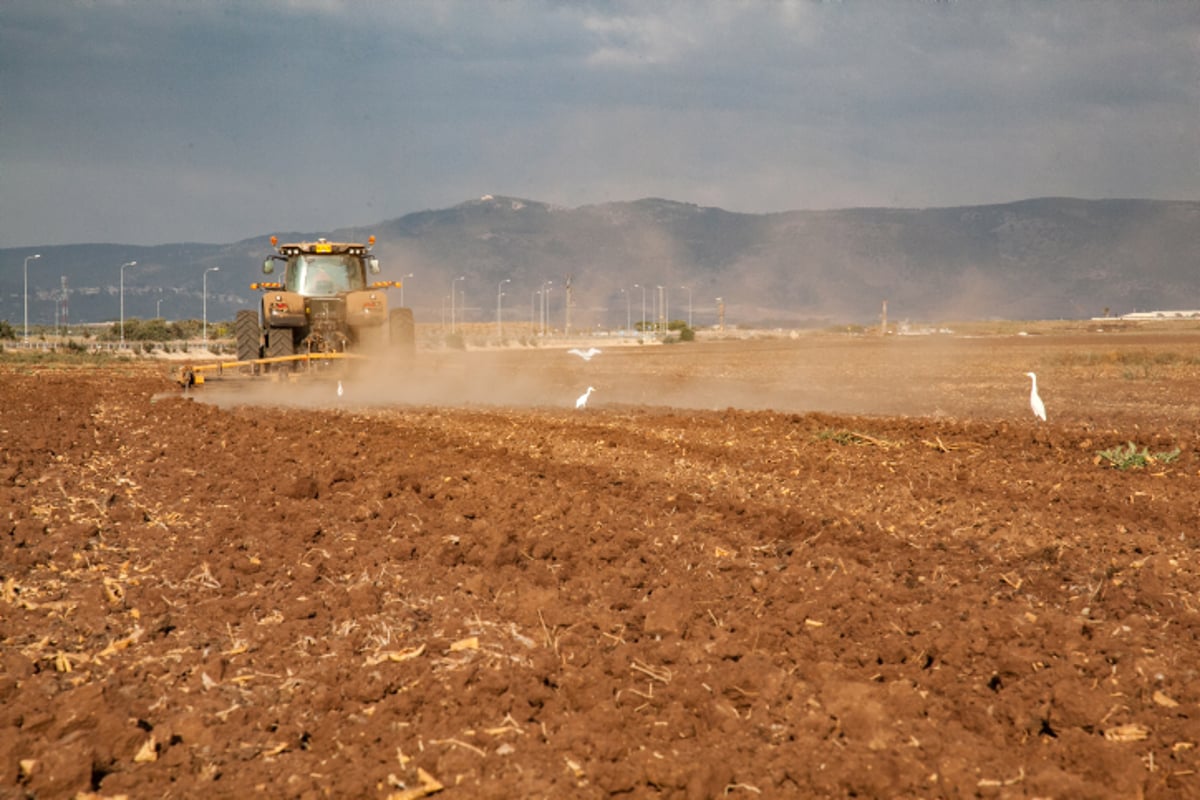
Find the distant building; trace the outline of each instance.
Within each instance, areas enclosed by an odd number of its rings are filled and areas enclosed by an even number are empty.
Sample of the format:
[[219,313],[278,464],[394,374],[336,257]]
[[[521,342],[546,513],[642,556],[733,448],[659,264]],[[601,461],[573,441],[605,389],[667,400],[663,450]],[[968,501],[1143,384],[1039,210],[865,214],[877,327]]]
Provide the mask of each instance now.
[[1147,321],[1181,319],[1187,319],[1189,320],[1200,319],[1200,310],[1165,310],[1161,311],[1133,312],[1119,316],[1119,319],[1133,321]]

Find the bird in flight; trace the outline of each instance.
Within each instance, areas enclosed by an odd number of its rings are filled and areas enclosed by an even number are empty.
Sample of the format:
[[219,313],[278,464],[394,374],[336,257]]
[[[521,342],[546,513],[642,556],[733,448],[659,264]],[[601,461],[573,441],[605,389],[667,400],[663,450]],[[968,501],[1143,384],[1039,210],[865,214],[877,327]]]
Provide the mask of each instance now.
[[1044,422],[1047,420],[1045,406],[1038,393],[1036,373],[1031,372],[1027,372],[1026,375],[1031,378],[1032,382],[1030,396],[1030,402],[1031,408],[1035,416]]
[[575,348],[566,351],[570,354],[577,355],[585,361],[589,361],[596,355],[600,354],[602,352],[599,348],[591,347],[586,350]]
[[594,387],[589,386],[586,392],[577,398],[575,405],[575,409],[581,409],[585,407],[591,394],[594,390]]

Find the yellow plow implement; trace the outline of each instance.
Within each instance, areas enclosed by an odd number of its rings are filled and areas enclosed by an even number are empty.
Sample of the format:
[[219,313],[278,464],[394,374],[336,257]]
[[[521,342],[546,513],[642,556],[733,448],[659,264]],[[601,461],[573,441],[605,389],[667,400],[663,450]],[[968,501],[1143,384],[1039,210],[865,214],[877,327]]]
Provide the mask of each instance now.
[[178,369],[175,380],[184,388],[203,385],[207,377],[224,377],[226,370],[240,372],[243,368],[250,367],[253,374],[258,374],[258,367],[290,363],[298,366],[299,370],[277,371],[268,374],[276,379],[293,378],[313,368],[314,364],[342,360],[367,358],[360,354],[344,352],[325,352],[242,360],[217,362],[198,365],[187,364]]

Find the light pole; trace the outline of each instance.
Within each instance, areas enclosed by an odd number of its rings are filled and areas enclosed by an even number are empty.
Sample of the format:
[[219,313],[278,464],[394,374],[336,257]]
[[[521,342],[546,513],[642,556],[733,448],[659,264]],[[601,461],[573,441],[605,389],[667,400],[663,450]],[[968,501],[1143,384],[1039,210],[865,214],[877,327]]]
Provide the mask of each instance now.
[[686,286],[682,286],[680,287],[688,292],[688,329],[692,328],[692,312],[693,308],[692,303],[692,291],[690,287]]
[[664,331],[666,326],[668,323],[664,300],[664,288],[661,284],[656,287],[658,290],[658,296],[656,320],[656,331],[658,331],[659,327],[657,323],[657,319],[662,319],[664,323],[663,327]]
[[207,276],[209,272],[219,271],[219,265],[205,269],[203,277],[203,350],[208,351],[207,328]]
[[28,347],[29,336],[28,325],[28,261],[41,258],[40,254],[35,254],[24,259],[24,345]]
[[542,287],[541,308],[541,336],[547,336],[550,305],[549,300],[550,287],[552,286],[553,281],[543,281]]
[[460,280],[465,280],[465,276],[460,276],[452,280],[450,303],[451,317],[450,315],[451,323],[450,328],[452,333],[456,331],[456,315],[455,311],[456,307],[456,297],[457,291],[455,283]]
[[625,329],[628,333],[631,327],[631,316],[630,293],[623,287],[619,290],[626,296],[627,306],[627,320]]
[[641,288],[642,292],[642,301],[641,316],[639,328],[640,331],[644,332],[645,326],[646,309],[645,305],[646,303],[645,286],[634,284],[634,288]]
[[400,288],[401,289],[400,298],[400,306],[404,308],[404,279],[413,277],[412,272],[402,277]]
[[511,282],[511,279],[504,279],[498,283],[497,304],[497,330],[498,338],[502,339],[503,335],[502,330],[502,299],[503,295],[502,288],[505,283]]
[[122,350],[125,348],[124,314],[124,270],[128,267],[137,266],[137,261],[132,261],[121,264],[120,273],[120,346]]
[[161,319],[161,303],[162,299],[161,295],[162,291],[160,288],[159,292],[160,296],[156,301],[156,319]]

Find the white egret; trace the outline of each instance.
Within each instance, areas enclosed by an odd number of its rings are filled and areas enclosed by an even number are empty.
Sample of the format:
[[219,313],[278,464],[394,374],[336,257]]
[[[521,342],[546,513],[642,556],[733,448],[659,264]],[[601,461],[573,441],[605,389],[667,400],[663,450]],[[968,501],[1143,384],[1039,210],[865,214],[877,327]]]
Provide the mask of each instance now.
[[337,396],[342,397],[344,392],[342,382],[339,380],[337,383]]
[[582,350],[575,348],[566,351],[570,354],[577,355],[585,361],[589,361],[596,355],[600,354],[602,352],[599,348],[591,347],[586,350]]
[[576,401],[575,406],[576,409],[580,409],[585,407],[591,394],[594,390],[594,387],[589,386],[586,392],[579,397]]
[[1026,375],[1031,378],[1032,386],[1031,384],[1030,402],[1031,408],[1035,416],[1043,421],[1047,420],[1045,406],[1038,393],[1036,373],[1031,372],[1027,372]]

